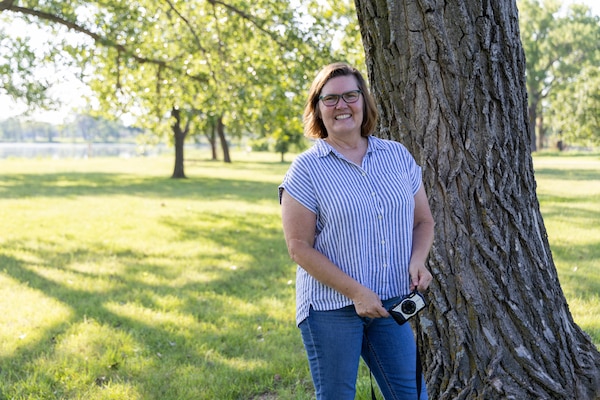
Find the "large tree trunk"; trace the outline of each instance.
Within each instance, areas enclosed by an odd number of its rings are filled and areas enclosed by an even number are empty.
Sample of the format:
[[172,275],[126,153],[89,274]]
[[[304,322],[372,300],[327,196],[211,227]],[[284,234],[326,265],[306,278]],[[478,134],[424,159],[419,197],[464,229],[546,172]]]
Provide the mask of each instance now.
[[435,278],[429,296],[431,303],[428,311],[420,316],[420,340],[430,399],[593,399],[600,394],[600,355],[588,336],[573,322],[557,277],[536,195],[524,74],[525,62],[519,35],[516,1],[483,2],[476,0],[432,1],[356,0],[372,87],[381,105],[380,136],[404,142],[424,168],[424,180],[436,222],[436,239],[428,262]]

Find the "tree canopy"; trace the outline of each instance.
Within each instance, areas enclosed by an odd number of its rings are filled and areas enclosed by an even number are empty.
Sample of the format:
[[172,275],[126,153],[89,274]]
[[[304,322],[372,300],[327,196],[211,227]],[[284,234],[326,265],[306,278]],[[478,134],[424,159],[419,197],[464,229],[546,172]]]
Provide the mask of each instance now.
[[[351,2],[337,2],[335,9],[316,1],[292,3],[267,0],[252,2],[211,0],[196,2],[136,0],[131,2],[105,1],[42,2],[6,1],[0,3],[3,17],[19,18],[56,32],[72,31],[86,38],[74,44],[65,40],[57,46],[49,46],[45,60],[63,60],[81,69],[81,78],[92,88],[97,100],[94,106],[95,113],[107,116],[129,115],[135,119],[137,124],[159,134],[171,131],[177,150],[189,133],[205,132],[217,125],[222,143],[226,143],[222,127],[227,127],[227,134],[233,138],[247,133],[276,140],[276,148],[283,152],[301,138],[300,116],[308,81],[320,66],[340,57],[350,62],[361,61],[360,42],[350,40],[340,32],[354,29],[353,37],[358,38],[356,24],[350,24],[353,9]],[[30,82],[30,86],[5,84],[5,92],[16,97],[29,93],[31,103],[43,101],[45,87],[37,82]],[[37,60],[23,37],[21,48],[12,47],[13,58],[28,65]],[[10,74],[24,73],[27,67],[12,66]],[[178,162],[182,168],[183,154]]]
[[588,6],[574,3],[565,9],[558,0],[518,0],[521,37],[527,60],[527,86],[529,98],[529,113],[533,147],[541,149],[545,147],[547,136],[552,133],[556,134],[559,140],[569,141],[584,145],[600,144],[600,126],[598,122],[599,97],[600,51],[600,17],[592,15]]
[[[154,141],[169,137],[174,141],[172,110],[178,109],[181,132],[215,138],[219,120],[229,138],[249,137],[283,153],[303,143],[299,116],[308,80],[314,71],[329,61],[344,60],[363,68],[364,56],[353,3],[347,0],[336,3],[335,8],[315,0],[284,2],[263,0],[250,4],[239,1],[209,1],[195,2],[138,0],[131,2],[44,1],[0,1],[0,16],[4,23],[19,21],[21,26],[35,26],[47,34],[45,43],[35,45],[32,37],[0,28],[0,92],[44,108],[56,107],[58,99],[47,96],[53,78],[30,72],[50,64],[75,70],[83,81],[93,89],[94,97],[89,103],[94,114],[112,118],[123,116],[151,132],[145,139]],[[592,15],[588,6],[577,4],[564,8],[558,0],[518,0],[522,42],[527,58],[527,82],[532,143],[541,148],[549,144],[548,139],[580,145],[597,145],[600,141],[600,129],[598,123],[600,17]]]

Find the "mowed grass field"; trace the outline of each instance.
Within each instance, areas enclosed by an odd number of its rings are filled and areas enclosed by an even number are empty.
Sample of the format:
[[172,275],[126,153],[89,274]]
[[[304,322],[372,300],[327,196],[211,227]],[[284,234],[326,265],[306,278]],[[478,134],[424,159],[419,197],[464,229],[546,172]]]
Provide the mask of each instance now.
[[537,194],[548,235],[554,260],[559,274],[561,285],[576,323],[585,331],[591,335],[596,347],[600,347],[600,154],[549,154],[534,157],[534,165],[536,172]]
[[[203,160],[204,154],[187,154],[186,180],[171,180],[172,157],[76,160],[24,159],[0,160],[0,399],[313,399],[313,390],[302,344],[294,320],[294,266],[287,254],[281,230],[277,187],[288,167],[276,154],[234,152],[232,165]],[[535,157],[538,194],[562,285],[576,322],[600,344],[600,158],[596,156],[553,156]],[[369,375],[362,365],[358,388],[361,398],[370,396]]]

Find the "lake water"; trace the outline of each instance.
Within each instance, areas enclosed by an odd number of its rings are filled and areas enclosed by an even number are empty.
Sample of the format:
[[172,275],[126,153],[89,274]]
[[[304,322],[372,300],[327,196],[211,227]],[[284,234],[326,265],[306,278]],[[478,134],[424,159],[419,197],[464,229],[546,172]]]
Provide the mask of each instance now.
[[103,157],[116,157],[127,158],[141,156],[155,155],[173,151],[173,149],[162,146],[145,147],[135,144],[118,144],[96,143],[90,144],[80,143],[76,144],[60,143],[0,143],[0,159],[11,158],[80,158]]

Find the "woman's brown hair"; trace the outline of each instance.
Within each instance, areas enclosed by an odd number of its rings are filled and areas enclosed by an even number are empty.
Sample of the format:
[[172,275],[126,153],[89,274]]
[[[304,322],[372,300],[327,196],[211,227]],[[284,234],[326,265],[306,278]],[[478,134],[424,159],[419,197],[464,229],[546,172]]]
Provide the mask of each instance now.
[[358,84],[358,88],[362,93],[364,101],[364,116],[361,127],[361,135],[364,137],[371,135],[376,127],[378,115],[374,99],[368,90],[367,84],[361,73],[355,68],[345,63],[333,63],[322,68],[315,78],[310,88],[308,98],[305,106],[303,118],[304,128],[304,136],[315,139],[322,138],[326,138],[328,134],[321,118],[318,103],[322,88],[330,79],[335,77],[353,75],[356,79]]

